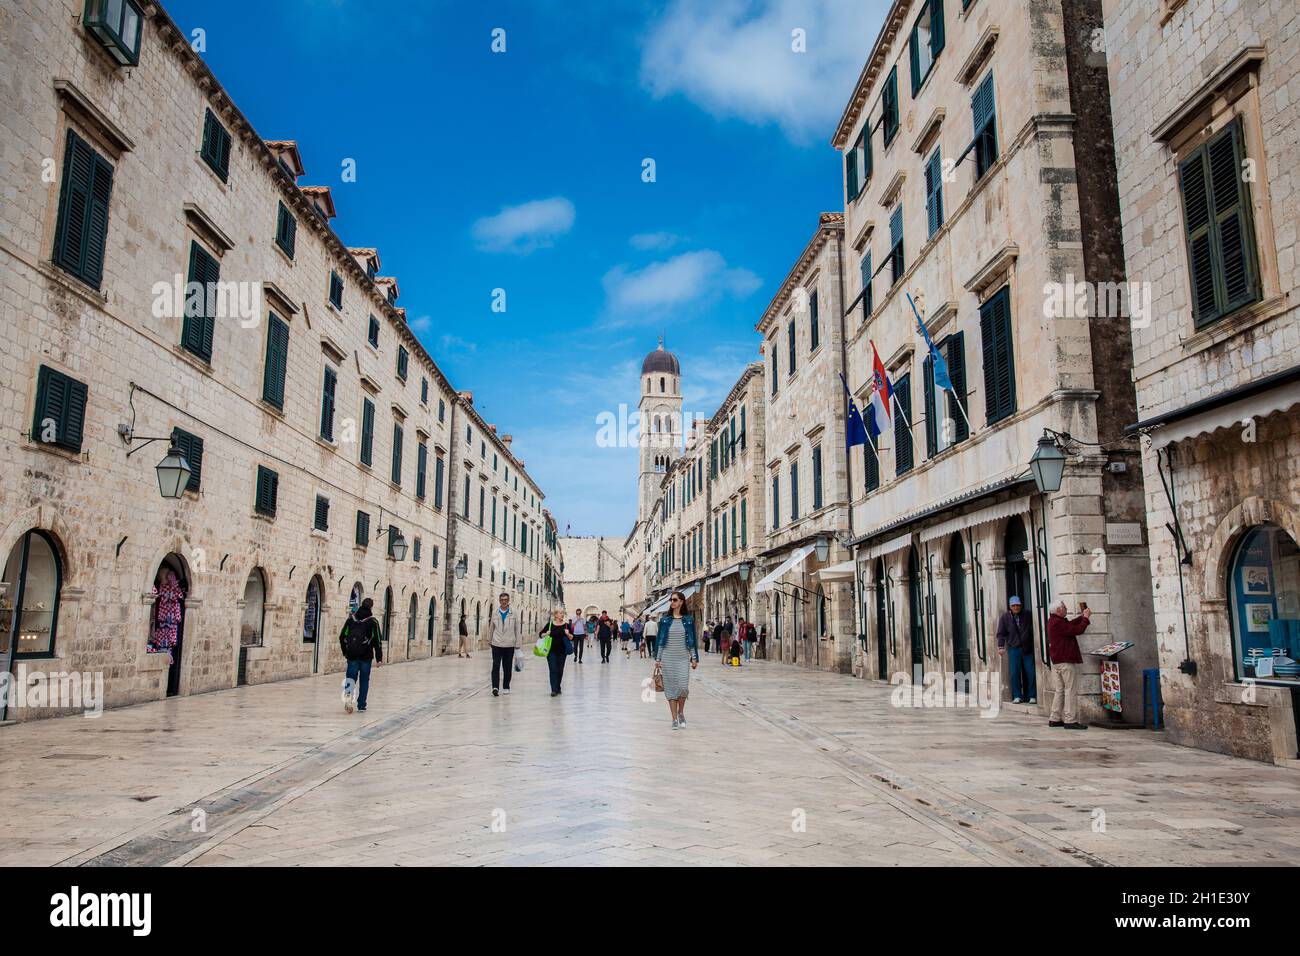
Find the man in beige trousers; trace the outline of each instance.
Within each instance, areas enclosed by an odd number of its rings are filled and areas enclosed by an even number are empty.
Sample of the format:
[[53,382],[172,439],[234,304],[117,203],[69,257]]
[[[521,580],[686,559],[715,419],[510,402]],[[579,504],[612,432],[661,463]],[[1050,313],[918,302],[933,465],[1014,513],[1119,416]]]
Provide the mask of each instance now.
[[[493,697],[499,696],[499,687],[509,696],[515,650],[522,644],[521,623],[510,607],[510,594],[504,591],[499,594],[499,607],[489,614],[488,629],[488,641],[492,654],[491,682]],[[501,679],[501,669],[504,668],[504,680]]]

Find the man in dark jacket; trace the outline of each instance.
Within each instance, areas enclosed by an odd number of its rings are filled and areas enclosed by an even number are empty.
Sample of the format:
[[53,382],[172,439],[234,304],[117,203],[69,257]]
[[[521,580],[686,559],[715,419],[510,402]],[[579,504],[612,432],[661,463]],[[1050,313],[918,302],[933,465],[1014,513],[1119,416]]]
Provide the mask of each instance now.
[[343,686],[343,702],[346,713],[353,713],[353,692],[357,689],[356,710],[366,712],[368,691],[372,660],[382,665],[382,636],[380,628],[372,613],[373,601],[367,597],[350,617],[339,634],[340,646],[347,661],[346,677]]
[[1052,669],[1054,694],[1048,726],[1082,731],[1087,726],[1077,721],[1077,672],[1082,660],[1077,636],[1085,631],[1090,622],[1090,609],[1081,604],[1081,615],[1073,620],[1068,619],[1066,605],[1060,600],[1052,609],[1048,624],[1049,653]]
[[999,653],[1007,653],[1010,670],[1010,687],[1013,703],[1036,703],[1036,679],[1032,627],[1029,615],[1023,612],[1021,600],[1017,595],[1009,598],[1009,610],[1001,615],[997,624],[996,637]]

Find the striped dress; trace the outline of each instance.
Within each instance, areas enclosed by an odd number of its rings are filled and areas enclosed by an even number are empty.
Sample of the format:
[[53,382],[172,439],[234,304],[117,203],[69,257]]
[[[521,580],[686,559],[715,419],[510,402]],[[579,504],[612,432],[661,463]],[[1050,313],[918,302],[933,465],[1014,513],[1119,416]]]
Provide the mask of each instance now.
[[662,671],[665,697],[670,701],[688,697],[691,654],[686,645],[686,635],[684,623],[681,619],[671,619],[665,645],[659,655]]

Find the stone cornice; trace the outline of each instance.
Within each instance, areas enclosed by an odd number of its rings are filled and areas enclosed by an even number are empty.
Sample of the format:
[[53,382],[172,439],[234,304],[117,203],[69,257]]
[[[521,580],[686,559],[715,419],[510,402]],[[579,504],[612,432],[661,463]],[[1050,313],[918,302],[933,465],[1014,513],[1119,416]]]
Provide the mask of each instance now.
[[794,290],[807,275],[817,257],[831,237],[837,234],[842,237],[844,232],[844,216],[842,212],[822,212],[819,217],[818,227],[755,326],[755,330],[765,336],[768,329],[784,308]]
[[752,379],[756,376],[760,376],[765,372],[763,363],[756,362],[748,365],[726,397],[720,404],[714,415],[709,421],[709,431],[716,429],[721,420],[726,417],[725,413],[735,401],[745,390]]
[[866,108],[868,98],[883,70],[885,58],[895,39],[903,29],[905,19],[914,0],[894,0],[883,24],[842,115],[831,143],[837,149],[843,149],[850,133]]

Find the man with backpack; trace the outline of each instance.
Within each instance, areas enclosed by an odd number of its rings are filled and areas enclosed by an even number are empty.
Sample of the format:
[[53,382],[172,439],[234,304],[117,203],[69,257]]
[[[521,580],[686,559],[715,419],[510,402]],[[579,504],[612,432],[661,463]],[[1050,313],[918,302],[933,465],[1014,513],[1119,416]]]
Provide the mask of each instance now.
[[367,597],[345,622],[339,637],[341,649],[347,661],[346,675],[343,685],[343,701],[345,712],[353,713],[353,692],[359,688],[356,698],[356,709],[360,712],[366,711],[372,658],[377,664],[382,664],[382,636],[379,625],[372,612],[373,600]]

